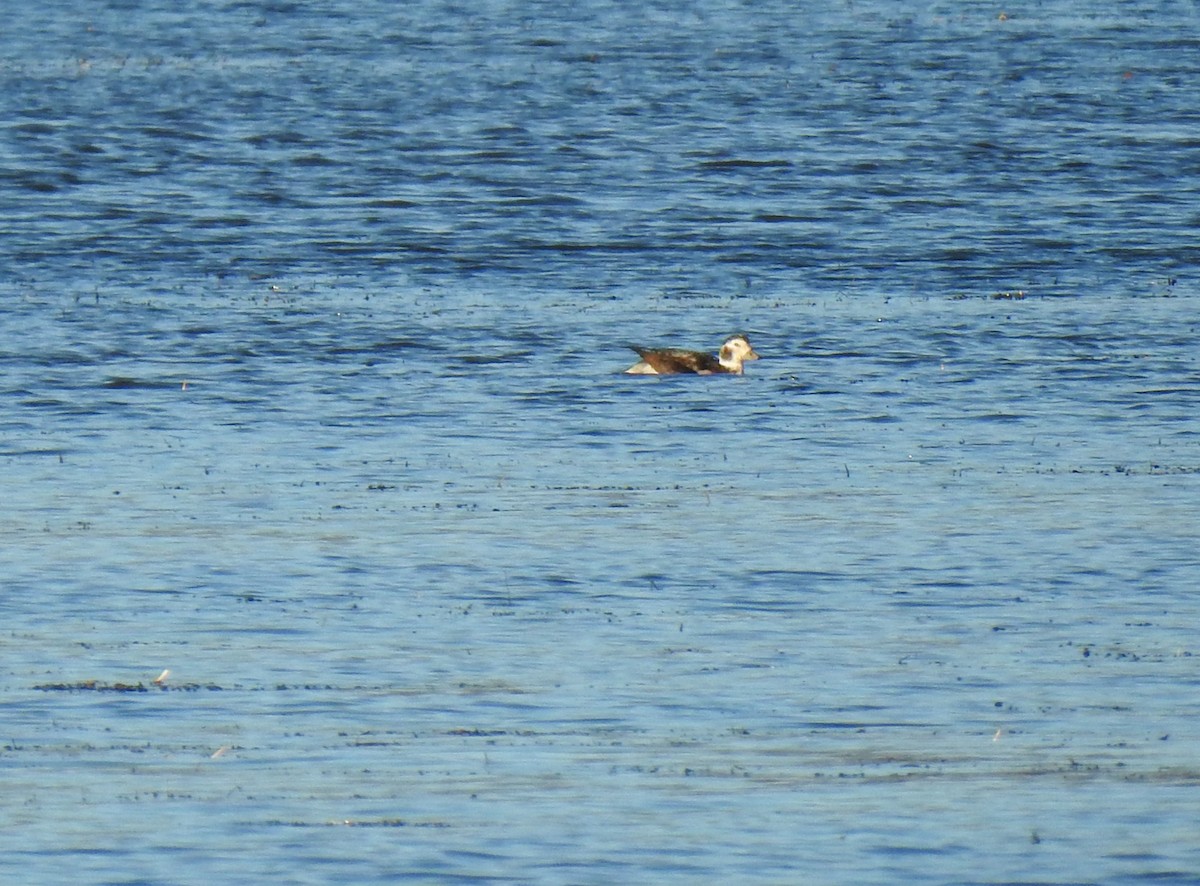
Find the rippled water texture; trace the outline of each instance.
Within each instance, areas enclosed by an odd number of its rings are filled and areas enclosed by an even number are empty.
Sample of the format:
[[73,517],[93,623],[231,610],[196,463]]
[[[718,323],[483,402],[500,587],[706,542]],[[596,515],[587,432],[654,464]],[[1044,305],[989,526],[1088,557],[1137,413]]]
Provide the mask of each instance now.
[[[0,612],[0,872],[25,883],[757,882],[1190,883],[1200,879],[1197,654],[1200,481],[1197,253],[1200,194],[1200,16],[1194,3],[882,4],[572,4],[324,2],[23,4],[0,33]],[[763,356],[741,377],[629,377],[630,343],[710,348],[740,330]]]

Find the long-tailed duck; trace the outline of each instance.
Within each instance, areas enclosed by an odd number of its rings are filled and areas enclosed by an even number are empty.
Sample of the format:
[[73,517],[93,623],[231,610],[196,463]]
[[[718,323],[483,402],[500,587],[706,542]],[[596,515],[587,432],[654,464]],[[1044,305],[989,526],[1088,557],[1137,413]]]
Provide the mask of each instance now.
[[739,334],[727,338],[716,357],[703,352],[671,348],[661,349],[649,349],[631,346],[642,359],[624,372],[628,374],[646,374],[650,375],[673,374],[743,374],[743,361],[756,360],[760,357],[753,349],[746,336]]

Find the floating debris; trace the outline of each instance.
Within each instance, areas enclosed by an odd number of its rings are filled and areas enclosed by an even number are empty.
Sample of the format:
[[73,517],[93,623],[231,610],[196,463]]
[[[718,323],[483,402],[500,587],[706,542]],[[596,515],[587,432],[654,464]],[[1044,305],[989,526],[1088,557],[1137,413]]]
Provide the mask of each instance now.
[[[33,690],[51,692],[73,692],[148,693],[151,688],[140,682],[134,684],[119,682],[109,683],[97,680],[85,680],[76,682],[50,683],[33,685]],[[157,678],[152,684],[161,691],[186,692],[196,692],[201,690],[220,691],[224,688],[215,684],[201,684],[193,683],[170,686],[166,685],[166,675],[160,684]]]
[[277,820],[265,822],[269,825],[302,828],[315,827],[362,827],[385,828],[447,828],[451,827],[450,823],[439,821],[411,821],[403,819],[386,818],[365,820],[357,819],[337,819],[320,822],[290,821]]
[[43,691],[88,691],[107,692],[144,693],[150,691],[143,683],[131,684],[118,682],[109,684],[94,680],[86,680],[73,683],[55,683],[34,685],[33,689]]

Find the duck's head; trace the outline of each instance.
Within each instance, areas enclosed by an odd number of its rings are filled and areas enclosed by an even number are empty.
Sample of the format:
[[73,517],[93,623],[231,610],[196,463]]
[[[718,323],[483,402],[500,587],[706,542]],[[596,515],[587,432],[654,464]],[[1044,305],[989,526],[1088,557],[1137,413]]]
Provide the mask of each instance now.
[[725,341],[719,351],[718,357],[720,364],[733,372],[741,373],[743,361],[755,360],[759,359],[759,355],[755,352],[745,335],[738,334],[730,337]]

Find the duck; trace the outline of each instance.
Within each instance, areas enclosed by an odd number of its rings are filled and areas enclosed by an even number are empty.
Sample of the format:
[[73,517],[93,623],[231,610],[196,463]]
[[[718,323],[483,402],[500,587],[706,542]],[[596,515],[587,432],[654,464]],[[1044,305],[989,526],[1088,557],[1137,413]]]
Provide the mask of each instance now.
[[642,359],[626,370],[625,374],[646,375],[687,374],[709,375],[714,374],[743,374],[743,362],[760,359],[760,355],[756,353],[745,335],[735,334],[726,339],[716,357],[704,352],[672,348],[654,349],[630,346]]

